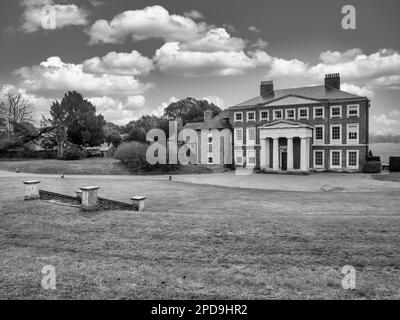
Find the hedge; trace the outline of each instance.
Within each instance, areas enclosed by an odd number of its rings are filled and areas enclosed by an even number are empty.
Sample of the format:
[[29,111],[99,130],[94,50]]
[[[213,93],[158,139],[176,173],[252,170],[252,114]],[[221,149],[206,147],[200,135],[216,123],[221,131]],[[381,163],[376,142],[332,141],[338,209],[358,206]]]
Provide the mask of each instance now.
[[369,161],[364,165],[363,170],[364,173],[380,173],[381,171],[381,162],[375,161]]
[[392,172],[400,172],[400,157],[396,156],[392,156],[390,157],[389,158],[389,171]]

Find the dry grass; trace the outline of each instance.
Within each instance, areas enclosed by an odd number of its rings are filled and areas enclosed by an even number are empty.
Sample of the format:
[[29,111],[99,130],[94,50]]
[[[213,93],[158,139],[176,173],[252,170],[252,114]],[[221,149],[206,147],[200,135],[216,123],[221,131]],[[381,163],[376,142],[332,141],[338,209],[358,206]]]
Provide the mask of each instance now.
[[[130,169],[124,165],[119,160],[112,158],[89,158],[87,159],[69,161],[57,160],[38,160],[34,159],[30,160],[0,160],[0,170],[14,171],[18,168],[19,172],[42,174],[60,174],[62,173],[72,175],[119,175],[142,174],[169,174],[160,170],[156,170],[148,172],[141,172],[139,173]],[[210,173],[212,170],[203,166],[189,165],[188,166],[178,167],[180,168],[172,173],[174,174],[187,174]]]
[[389,172],[391,173],[377,174],[372,175],[372,178],[376,180],[385,181],[389,181],[400,182],[400,172]]
[[[147,210],[141,214],[128,211],[111,211],[94,214],[83,213],[75,208],[63,207],[39,201],[27,202],[20,200],[21,183],[15,179],[3,178],[1,182],[0,233],[0,298],[81,298],[86,299],[105,298],[132,299],[247,298],[254,299],[273,298],[396,299],[400,299],[400,247],[398,195],[394,193],[321,193],[278,192],[195,185],[164,181],[99,179],[91,181],[102,186],[101,195],[117,199],[126,198],[120,193],[148,195]],[[48,264],[55,265],[57,276],[57,289],[52,292],[41,289],[41,268]],[[351,292],[341,289],[341,267],[352,264],[357,270],[357,289]],[[55,191],[68,191],[88,181],[48,178],[42,182],[43,186],[53,185]]]

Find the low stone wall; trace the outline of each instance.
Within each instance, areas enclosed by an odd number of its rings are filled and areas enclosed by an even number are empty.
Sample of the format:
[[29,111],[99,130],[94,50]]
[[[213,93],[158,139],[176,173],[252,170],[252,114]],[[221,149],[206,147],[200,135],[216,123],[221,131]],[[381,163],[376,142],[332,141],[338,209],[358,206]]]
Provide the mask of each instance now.
[[[44,190],[39,190],[40,199],[45,200],[53,200],[68,204],[69,204],[81,207],[81,200],[77,197]],[[98,197],[98,205],[97,210],[134,210],[134,205],[126,203],[114,200]]]

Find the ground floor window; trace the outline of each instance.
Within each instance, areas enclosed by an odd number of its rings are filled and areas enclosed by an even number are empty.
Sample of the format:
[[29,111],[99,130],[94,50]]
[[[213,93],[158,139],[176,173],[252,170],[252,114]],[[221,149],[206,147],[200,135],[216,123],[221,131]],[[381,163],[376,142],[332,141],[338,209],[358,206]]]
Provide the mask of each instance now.
[[211,164],[213,163],[213,158],[212,157],[208,157],[208,163]]
[[348,150],[347,153],[347,167],[353,169],[358,169],[358,157],[359,153],[358,150]]
[[341,168],[341,159],[342,151],[340,150],[331,150],[330,155],[330,167],[333,168]]
[[235,153],[235,163],[238,165],[242,165],[243,163],[243,151],[241,150],[236,150]]
[[314,167],[319,168],[324,167],[324,151],[322,150],[315,150],[314,153]]
[[255,150],[247,150],[247,166],[255,166],[256,164],[256,159]]

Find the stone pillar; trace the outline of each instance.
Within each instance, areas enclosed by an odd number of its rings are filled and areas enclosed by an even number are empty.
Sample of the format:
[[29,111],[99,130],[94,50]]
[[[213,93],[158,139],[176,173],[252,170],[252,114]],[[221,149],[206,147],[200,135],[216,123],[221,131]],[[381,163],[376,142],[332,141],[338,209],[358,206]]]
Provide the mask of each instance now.
[[308,161],[309,157],[308,152],[309,152],[307,138],[303,137],[305,138],[301,138],[301,144],[300,148],[301,158],[300,169],[304,171],[308,171],[309,167],[309,165]]
[[270,168],[270,138],[266,138],[265,142],[266,154],[265,152],[266,162],[266,168]]
[[273,138],[273,170],[279,171],[279,142],[278,138]]
[[289,137],[291,138],[287,138],[287,171],[292,171],[293,169],[293,137]]
[[145,201],[146,197],[142,196],[135,196],[130,198],[133,202],[134,208],[138,210],[137,211],[141,212],[144,208]]
[[39,191],[39,183],[42,181],[36,180],[29,180],[31,181],[26,181],[22,182],[25,184],[25,194],[24,199],[27,200],[33,200],[38,199],[40,198]]
[[80,187],[80,190],[82,190],[82,208],[89,211],[98,209],[98,192],[99,186],[86,186],[84,187]]
[[81,201],[82,197],[82,191],[80,190],[76,190],[75,193],[76,193],[76,197]]
[[268,167],[267,162],[267,158],[266,160],[267,154],[267,148],[266,150],[267,139],[260,139],[260,143],[261,147],[260,152],[260,168],[263,169],[267,168]]

